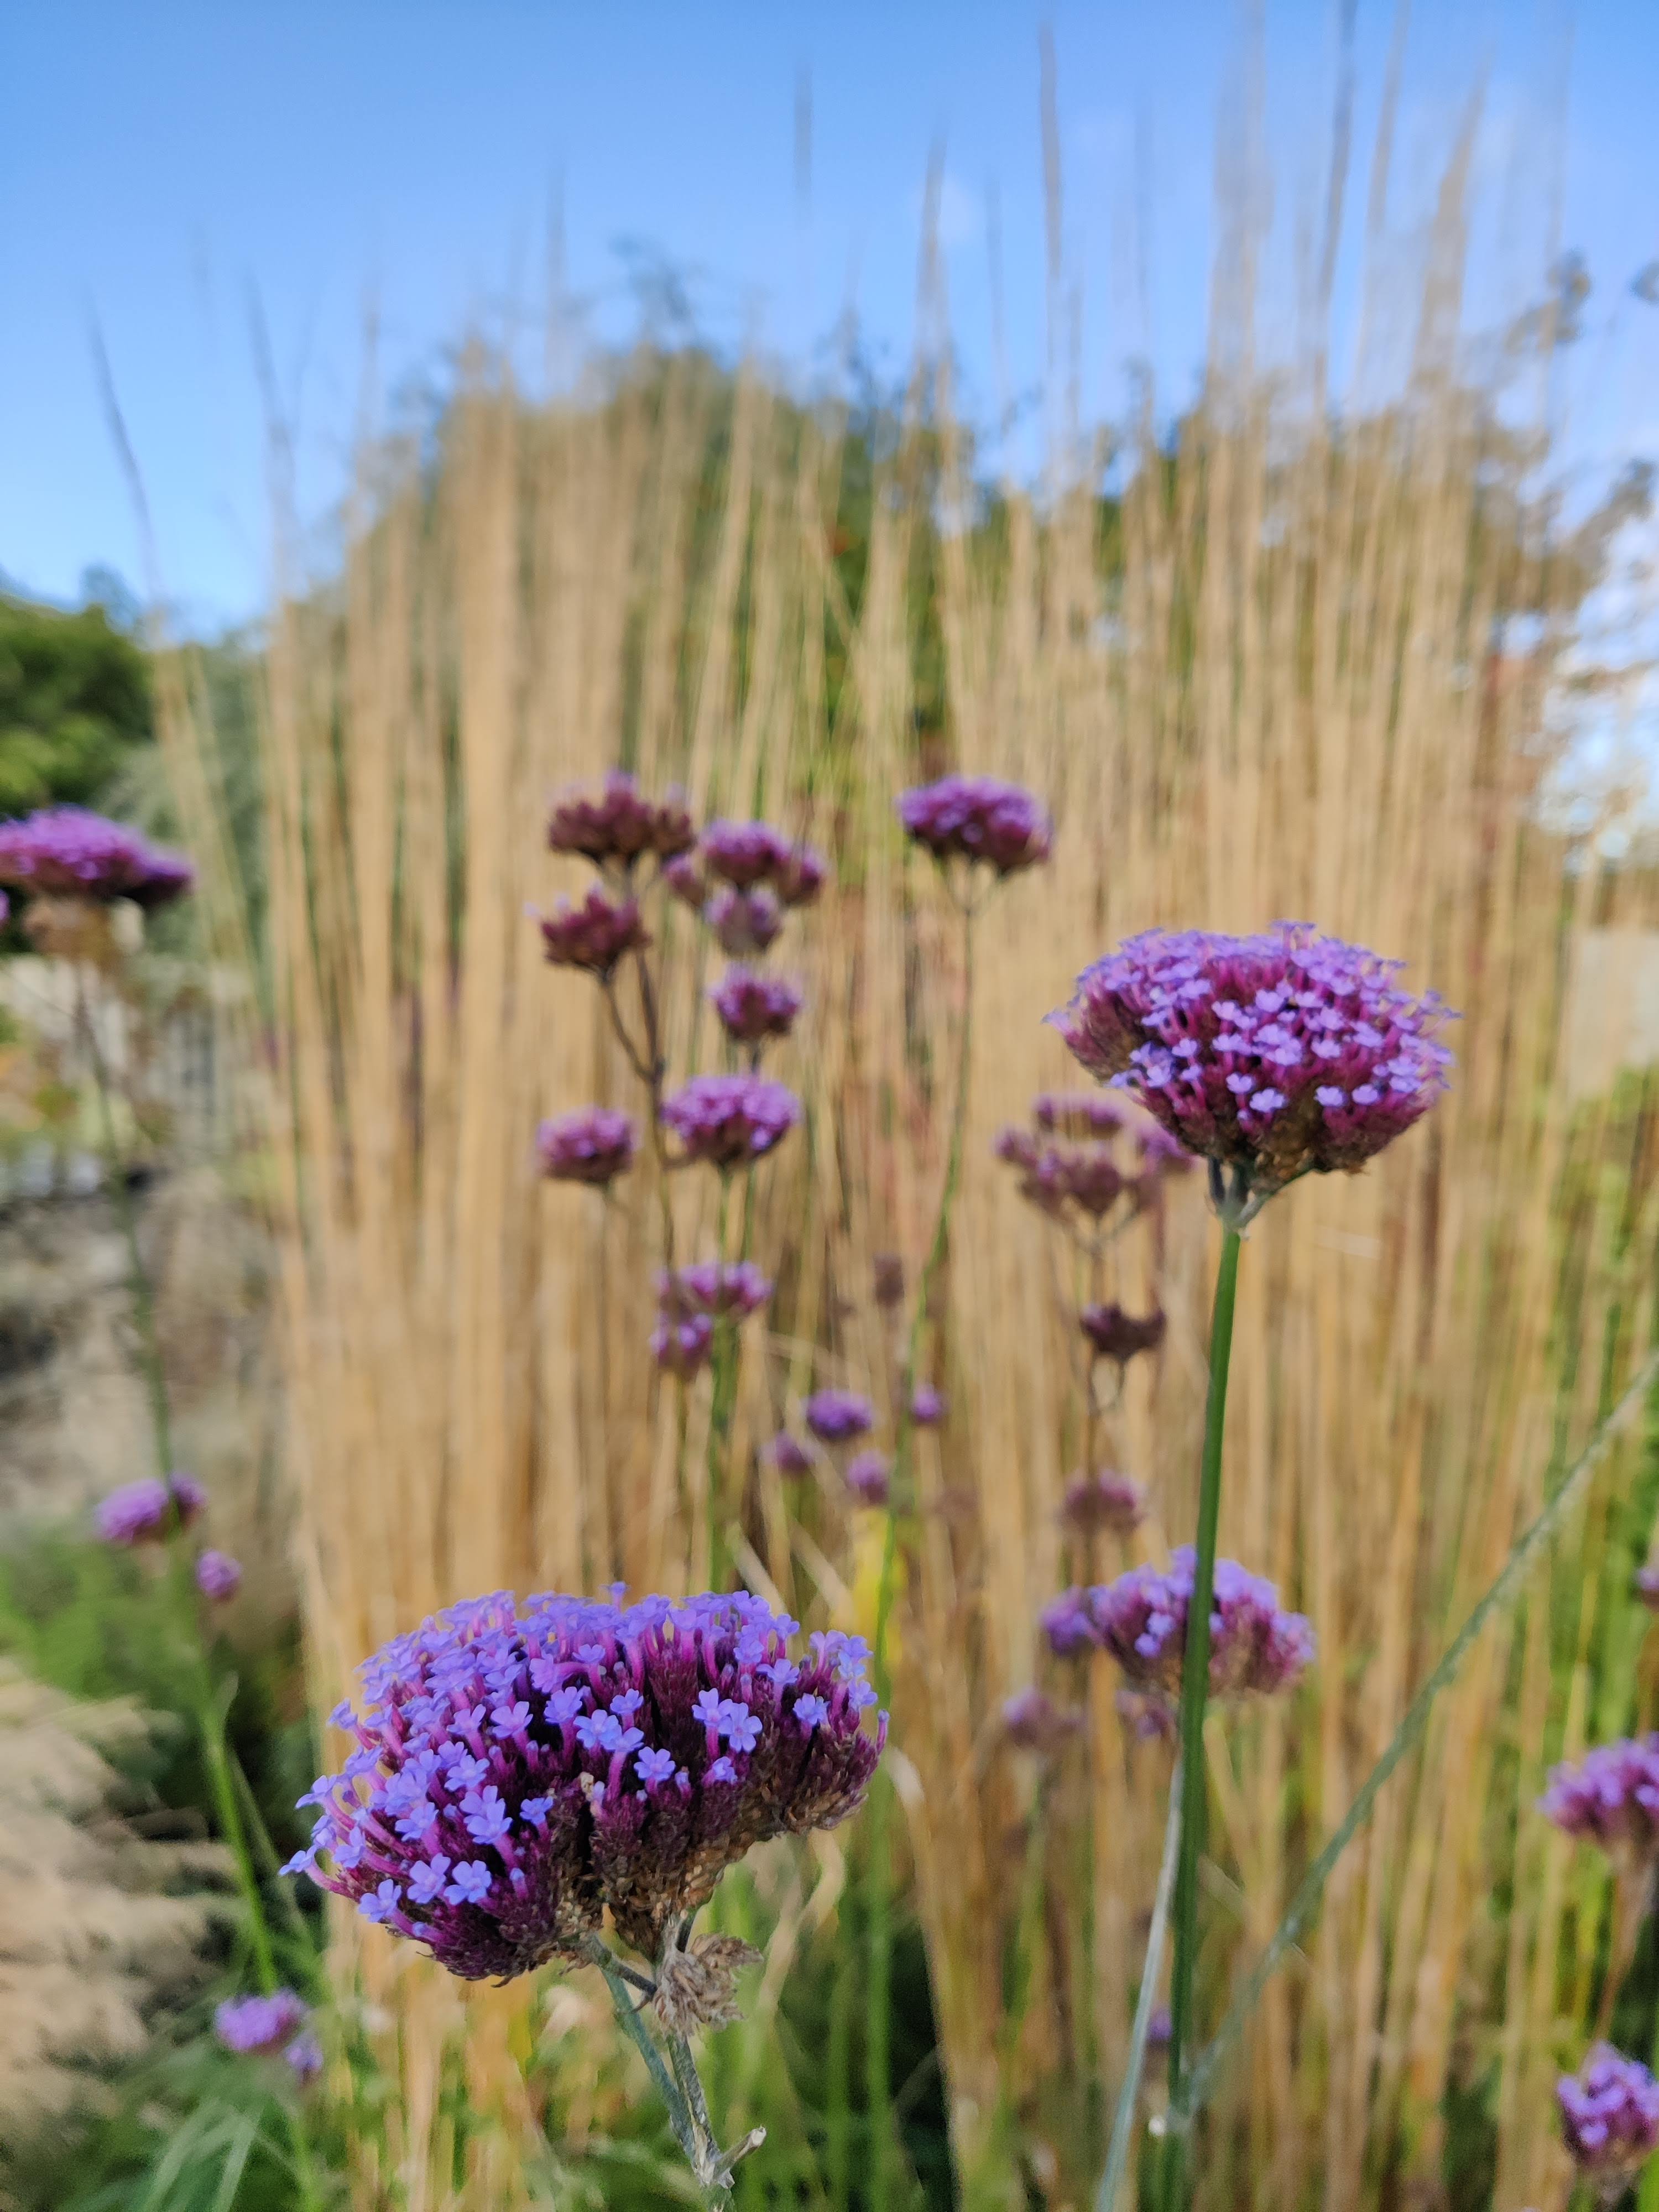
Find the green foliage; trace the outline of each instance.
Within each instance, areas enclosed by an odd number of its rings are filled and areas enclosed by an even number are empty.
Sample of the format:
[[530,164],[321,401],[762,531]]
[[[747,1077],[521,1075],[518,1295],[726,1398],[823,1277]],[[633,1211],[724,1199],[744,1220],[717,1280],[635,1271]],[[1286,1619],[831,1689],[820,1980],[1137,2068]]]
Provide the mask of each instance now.
[[111,619],[109,610],[96,603],[71,614],[12,597],[0,596],[0,815],[16,815],[57,802],[88,803],[95,799],[134,752],[149,745],[154,736],[148,659],[140,646]]

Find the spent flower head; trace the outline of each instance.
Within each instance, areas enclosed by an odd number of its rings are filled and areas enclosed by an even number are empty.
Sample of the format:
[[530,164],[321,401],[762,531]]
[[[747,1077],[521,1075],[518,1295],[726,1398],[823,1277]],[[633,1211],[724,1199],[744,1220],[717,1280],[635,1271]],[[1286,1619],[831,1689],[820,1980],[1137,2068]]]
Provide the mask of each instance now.
[[662,1103],[661,1120],[680,1140],[686,1160],[726,1169],[761,1158],[775,1147],[802,1117],[801,1103],[793,1093],[782,1085],[751,1073],[698,1075],[690,1079]]
[[1634,2174],[1659,2143],[1659,2084],[1645,2066],[1602,2042],[1593,2048],[1579,2074],[1560,2077],[1556,2091],[1566,2148],[1583,2174],[1604,2186],[1600,2192],[1604,2202],[1616,2201],[1620,2184]]
[[651,942],[636,902],[631,897],[614,899],[595,886],[578,908],[562,899],[552,915],[538,916],[546,957],[550,964],[576,968],[607,981],[627,954],[645,948]]
[[868,1433],[874,1425],[874,1411],[869,1399],[854,1391],[830,1388],[814,1392],[805,1402],[803,1414],[806,1425],[821,1442],[832,1444],[848,1442]]
[[1237,937],[1199,931],[1143,933],[1083,972],[1068,1007],[1049,1017],[1079,1062],[1097,1077],[1130,1089],[1173,1138],[1235,1178],[1226,1204],[1243,1219],[1275,1192],[1308,1171],[1355,1170],[1425,1114],[1446,1087],[1450,1055],[1437,1036],[1450,1013],[1436,994],[1413,998],[1395,983],[1401,964],[1339,939],[1319,936],[1310,925],[1285,922],[1262,935]]
[[994,778],[952,774],[902,793],[896,805],[904,832],[942,866],[953,858],[988,866],[1000,878],[1048,859],[1053,830],[1047,811],[1034,795],[1019,786]]
[[181,855],[156,847],[136,830],[77,806],[65,805],[41,810],[19,820],[0,823],[0,884],[39,896],[102,903],[125,898],[149,908],[166,904],[190,890],[195,877],[191,863]]
[[624,1941],[654,1960],[666,1933],[708,1899],[722,1872],[760,1841],[835,1825],[860,1802],[885,1741],[884,1716],[870,1735],[861,1717],[875,1703],[861,1641],[835,1632],[815,1634],[799,1659],[787,1650],[796,1624],[741,1592],[618,1605],[549,1594],[519,1602],[504,1592],[453,1607],[389,1644],[362,1668],[362,1702],[334,1716],[357,1740],[344,1772],[322,1777],[304,1800],[320,1808],[310,1847],[290,1862],[392,1931],[424,1943],[441,1964],[465,1979],[510,1978],[558,1957],[577,1958],[608,1907]]
[[618,1110],[595,1104],[539,1123],[535,1143],[542,1172],[551,1180],[573,1182],[605,1188],[631,1167],[638,1152],[639,1132],[631,1116]]
[[799,986],[788,980],[761,974],[735,964],[708,994],[726,1032],[735,1042],[751,1045],[788,1036],[802,1005],[804,996]]
[[662,802],[643,797],[632,773],[613,769],[606,776],[598,798],[577,789],[559,794],[551,810],[547,842],[551,851],[582,856],[601,867],[612,864],[630,869],[643,854],[651,854],[665,861],[690,850],[696,836],[681,793],[672,789]]

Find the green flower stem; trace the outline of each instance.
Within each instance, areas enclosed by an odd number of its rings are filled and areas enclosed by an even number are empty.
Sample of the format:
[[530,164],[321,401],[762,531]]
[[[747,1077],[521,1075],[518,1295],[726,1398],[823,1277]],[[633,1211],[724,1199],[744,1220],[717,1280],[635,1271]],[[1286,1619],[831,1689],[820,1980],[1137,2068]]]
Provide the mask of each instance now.
[[[1224,1220],[1214,1301],[1193,1590],[1188,1605],[1180,1715],[1181,1761],[1188,1784],[1183,1792],[1174,1904],[1175,1940],[1169,2059],[1171,2106],[1181,2091],[1183,2053],[1192,2031],[1198,1923],[1199,1879],[1206,1805],[1204,1756],[1204,1723],[1208,1698],[1212,1607],[1221,1489],[1224,1432],[1241,1239],[1237,1229]],[[1183,2140],[1172,2130],[1165,2145],[1162,2201],[1165,2212],[1177,2212],[1183,2191]]]
[[605,1979],[620,2026],[641,2053],[653,2086],[666,2108],[672,2130],[683,2152],[696,2172],[698,2165],[698,2144],[691,2114],[679,2084],[673,2079],[659,2050],[644,2022],[638,2000],[631,1992],[609,1947],[595,1935],[585,1939],[584,1953]]
[[1124,2077],[1120,2091],[1104,2171],[1095,2199],[1094,2212],[1115,2212],[1134,2136],[1138,2100],[1170,1912],[1182,1825],[1183,1768],[1177,1755],[1171,1780],[1164,1842]]
[[1644,1359],[1624,1392],[1568,1470],[1554,1495],[1516,1542],[1502,1568],[1464,1621],[1440,1662],[1416,1694],[1389,1743],[1358,1791],[1346,1815],[1308,1870],[1261,1959],[1236,1996],[1218,2032],[1193,2066],[1178,2095],[1171,2099],[1171,2124],[1175,2132],[1186,2131],[1213,2089],[1222,2064],[1239,2038],[1269,1978],[1312,1919],[1334,1865],[1367,1820],[1383,1786],[1425,1730],[1436,1697],[1453,1680],[1468,1652],[1493,1613],[1516,1595],[1529,1570],[1575,1507],[1618,1432],[1659,1382],[1659,1349]]

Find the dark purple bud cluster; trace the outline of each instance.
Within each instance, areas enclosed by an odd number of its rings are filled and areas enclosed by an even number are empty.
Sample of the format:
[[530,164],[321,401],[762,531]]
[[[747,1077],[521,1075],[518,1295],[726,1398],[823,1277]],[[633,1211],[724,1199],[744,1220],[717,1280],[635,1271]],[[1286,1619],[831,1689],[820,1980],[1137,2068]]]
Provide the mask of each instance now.
[[1033,794],[1020,787],[993,777],[951,775],[902,793],[896,805],[904,833],[942,865],[957,857],[967,864],[982,863],[1001,878],[1048,858],[1053,829],[1047,811]]
[[[1052,1649],[1060,1656],[1097,1647],[1111,1653],[1135,1687],[1173,1698],[1179,1694],[1195,1559],[1191,1547],[1176,1548],[1167,1571],[1146,1565],[1131,1570],[1108,1585],[1066,1592],[1046,1609],[1042,1620]],[[1218,1696],[1275,1692],[1297,1680],[1315,1653],[1314,1632],[1304,1616],[1280,1609],[1276,1588],[1229,1559],[1216,1561],[1211,1620],[1210,1692]]]
[[708,876],[745,893],[765,885],[785,907],[811,902],[817,896],[828,874],[823,857],[811,847],[791,840],[786,834],[764,821],[736,822],[717,818],[704,832],[699,849],[701,860]]
[[1104,1468],[1092,1473],[1077,1472],[1067,1484],[1059,1516],[1066,1526],[1083,1534],[1105,1530],[1122,1537],[1129,1534],[1145,1515],[1146,1493],[1129,1477]]
[[578,908],[562,899],[552,915],[538,917],[547,960],[553,965],[577,968],[606,981],[624,957],[651,944],[636,901],[630,897],[614,899],[595,886]]
[[658,1316],[649,1340],[651,1352],[659,1366],[687,1380],[702,1368],[712,1352],[716,1322],[726,1319],[736,1323],[763,1308],[772,1297],[773,1284],[754,1263],[698,1262],[675,1272],[660,1273],[658,1279]]
[[19,820],[0,823],[0,884],[35,896],[100,903],[127,899],[148,908],[165,905],[189,890],[194,881],[194,866],[184,856],[157,848],[135,830],[79,807],[67,805],[41,810]]
[[1082,974],[1069,1006],[1050,1018],[1079,1060],[1096,1076],[1133,1090],[1167,1132],[1189,1151],[1238,1172],[1259,1200],[1308,1171],[1355,1170],[1425,1114],[1446,1087],[1450,1054],[1436,1039],[1450,1013],[1435,993],[1414,999],[1395,984],[1400,964],[1297,923],[1281,923],[1270,933],[1249,937],[1156,930],[1135,937]]
[[1651,1862],[1659,1858],[1659,1733],[1638,1739],[1626,1739],[1593,1747],[1577,1766],[1565,1763],[1554,1769],[1539,1807],[1547,1818],[1567,1834],[1598,1844],[1615,1859]]
[[1079,1316],[1079,1325],[1096,1357],[1115,1362],[1121,1368],[1137,1355],[1158,1349],[1166,1332],[1166,1316],[1158,1309],[1141,1316],[1133,1316],[1115,1302],[1085,1306]]
[[550,1178],[605,1188],[632,1166],[637,1153],[640,1135],[635,1122],[626,1113],[600,1106],[590,1106],[541,1123],[537,1132],[537,1152],[543,1173]]
[[608,774],[597,799],[580,791],[562,794],[554,804],[549,822],[548,845],[552,851],[584,857],[600,868],[615,866],[628,871],[646,854],[666,862],[690,849],[696,836],[681,793],[673,790],[659,803],[642,796],[631,773],[614,769]]
[[1581,2172],[1601,2185],[1602,2201],[1612,2203],[1620,2192],[1615,2185],[1632,2177],[1659,2145],[1659,2083],[1645,2066],[1603,2043],[1594,2047],[1577,2076],[1561,2076],[1556,2088],[1565,2145]]
[[[1107,1216],[1121,1205],[1124,1219],[1157,1203],[1171,1152],[1187,1158],[1157,1124],[1144,1121],[1131,1133],[1124,1108],[1099,1093],[1042,1094],[1032,1103],[1033,1129],[1004,1127],[994,1142],[995,1155],[1018,1170],[1021,1195],[1073,1233],[1089,1238],[1097,1234]],[[1133,1136],[1133,1148],[1119,1158],[1119,1140]]]
[[441,1964],[465,1979],[510,1978],[556,1958],[576,1959],[609,1909],[624,1941],[655,1960],[666,1932],[707,1901],[724,1870],[763,1839],[834,1826],[861,1802],[885,1740],[885,1717],[867,1734],[861,1715],[875,1704],[861,1639],[818,1632],[799,1661],[787,1652],[798,1625],[744,1593],[613,1603],[501,1593],[453,1607],[392,1642],[362,1668],[363,1704],[331,1716],[356,1741],[341,1773],[323,1776],[303,1800],[321,1808],[309,1847],[290,1862],[389,1929],[425,1944]]
[[208,1496],[200,1483],[188,1474],[175,1470],[164,1483],[160,1478],[143,1478],[119,1487],[100,1502],[94,1516],[97,1534],[106,1543],[123,1547],[162,1540],[175,1529],[187,1528],[198,1518],[205,1508]]
[[708,994],[727,1036],[735,1042],[751,1046],[788,1035],[803,1003],[803,993],[793,981],[761,974],[744,967],[733,965]]
[[679,1139],[685,1160],[729,1169],[759,1158],[774,1149],[801,1119],[802,1109],[797,1096],[782,1085],[751,1073],[699,1075],[690,1079],[663,1103],[661,1121]]
[[1005,1701],[1001,1713],[1003,1727],[1009,1741],[1018,1748],[1051,1756],[1081,1729],[1084,1717],[1079,1710],[1059,1707],[1042,1691],[1033,1686]]
[[873,1448],[856,1453],[846,1466],[845,1479],[849,1492],[860,1504],[874,1507],[885,1507],[890,1496],[890,1462],[886,1455]]
[[777,938],[783,925],[783,910],[774,893],[763,887],[744,892],[726,885],[714,894],[703,910],[703,917],[724,951],[732,959],[745,959],[764,953]]
[[858,1393],[838,1389],[825,1389],[814,1393],[806,1400],[802,1412],[807,1427],[821,1442],[830,1444],[848,1443],[869,1433],[874,1425],[874,1410],[869,1399]]
[[812,1461],[807,1448],[787,1430],[776,1433],[763,1449],[762,1456],[781,1476],[792,1479],[805,1475],[811,1471]]

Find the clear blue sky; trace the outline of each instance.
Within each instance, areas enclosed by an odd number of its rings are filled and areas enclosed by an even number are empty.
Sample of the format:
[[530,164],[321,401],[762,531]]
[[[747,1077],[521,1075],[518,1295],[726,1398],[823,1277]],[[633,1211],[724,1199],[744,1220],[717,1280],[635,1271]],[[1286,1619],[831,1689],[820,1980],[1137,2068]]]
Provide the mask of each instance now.
[[[1000,209],[1011,380],[1021,392],[1038,384],[1044,358],[1038,26],[1053,23],[1064,152],[1066,265],[1080,290],[1085,404],[1113,404],[1131,358],[1151,359],[1166,404],[1188,392],[1202,352],[1209,292],[1218,114],[1238,107],[1239,10],[1232,0],[892,1],[823,5],[641,0],[13,0],[0,14],[0,570],[30,590],[71,599],[89,562],[139,573],[129,503],[101,418],[88,331],[97,320],[151,494],[168,591],[205,622],[256,606],[265,572],[259,399],[249,340],[250,299],[258,296],[286,404],[300,424],[306,495],[320,507],[336,483],[358,398],[365,299],[378,297],[389,377],[428,372],[471,315],[541,312],[550,204],[562,198],[568,283],[600,333],[621,334],[633,309],[619,241],[644,240],[694,273],[700,312],[714,334],[804,360],[852,296],[871,348],[896,368],[910,343],[921,191],[931,146],[944,148],[942,232],[970,403],[996,404],[988,285],[988,193]],[[1659,0],[1583,0],[1575,19],[1528,0],[1419,0],[1410,48],[1393,218],[1404,237],[1421,217],[1462,98],[1489,69],[1479,167],[1492,215],[1480,235],[1482,283],[1492,300],[1537,291],[1557,137],[1565,149],[1560,243],[1583,250],[1597,286],[1572,378],[1585,455],[1659,449],[1659,313],[1630,299],[1629,278],[1659,253]],[[1330,0],[1266,0],[1269,145],[1280,238],[1318,174],[1337,41]],[[1356,236],[1393,6],[1358,0],[1357,155],[1349,204]],[[796,98],[803,71],[811,85],[811,193],[805,214],[797,190]]]

